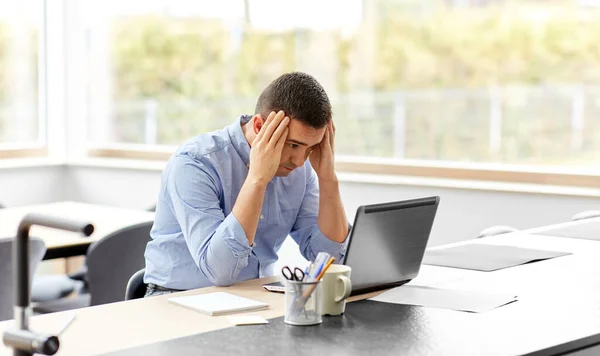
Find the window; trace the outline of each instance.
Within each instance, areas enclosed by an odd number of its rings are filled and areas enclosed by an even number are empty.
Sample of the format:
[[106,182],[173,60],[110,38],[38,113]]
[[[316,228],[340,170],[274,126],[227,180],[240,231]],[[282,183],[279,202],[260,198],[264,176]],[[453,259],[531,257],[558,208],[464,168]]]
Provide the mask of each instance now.
[[41,80],[43,73],[42,56],[43,20],[44,2],[37,0],[22,0],[18,1],[0,1],[0,150],[4,151],[43,146],[45,139],[45,121],[43,89]]
[[296,1],[270,0],[188,1],[144,1],[92,2],[86,7],[90,81],[89,94],[90,141],[96,146],[115,144],[177,145],[190,137],[229,124],[240,114],[253,113],[256,98],[265,85],[282,72],[300,70],[313,74],[326,88],[334,107],[334,119],[338,128],[337,151],[338,155],[395,162],[413,161],[491,163],[527,166],[586,166],[600,158],[600,10],[572,1],[326,0]]

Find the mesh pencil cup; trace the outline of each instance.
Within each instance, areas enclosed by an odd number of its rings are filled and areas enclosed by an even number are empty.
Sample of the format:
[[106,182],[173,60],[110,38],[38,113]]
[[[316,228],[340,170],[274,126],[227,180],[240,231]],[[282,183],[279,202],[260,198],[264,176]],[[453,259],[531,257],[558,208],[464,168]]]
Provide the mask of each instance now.
[[284,322],[293,325],[315,325],[322,323],[322,292],[321,281],[309,282],[304,282],[285,280],[285,313]]

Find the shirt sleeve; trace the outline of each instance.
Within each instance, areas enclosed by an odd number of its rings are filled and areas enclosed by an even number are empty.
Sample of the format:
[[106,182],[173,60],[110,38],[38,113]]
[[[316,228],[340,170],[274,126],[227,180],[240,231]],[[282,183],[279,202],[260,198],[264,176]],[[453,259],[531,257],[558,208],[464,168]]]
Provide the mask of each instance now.
[[[338,263],[343,260],[344,255],[346,251],[348,236],[347,235],[343,243],[338,243],[325,236],[318,226],[317,220],[319,205],[319,189],[316,174],[311,166],[307,166],[310,171],[305,192],[298,215],[289,235],[298,243],[301,254],[308,260],[313,261],[318,253],[322,251],[330,254],[335,258],[335,262]],[[348,223],[348,235],[350,232],[352,226]]]
[[167,200],[179,224],[188,248],[196,264],[204,276],[215,285],[224,286],[231,285],[243,268],[247,266],[252,248],[249,244],[243,228],[235,216],[231,214],[225,216],[220,204],[219,193],[222,189],[215,171],[206,165],[184,154],[176,156],[167,176],[166,188]]

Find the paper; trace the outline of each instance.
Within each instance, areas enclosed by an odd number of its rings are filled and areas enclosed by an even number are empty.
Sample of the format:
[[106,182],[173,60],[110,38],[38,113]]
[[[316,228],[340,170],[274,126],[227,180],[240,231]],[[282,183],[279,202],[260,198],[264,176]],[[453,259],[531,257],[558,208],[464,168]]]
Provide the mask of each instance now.
[[244,315],[237,315],[235,316],[228,316],[227,319],[233,324],[237,326],[248,325],[264,324],[268,324],[268,320],[262,317],[253,315],[246,316]]
[[214,292],[205,294],[168,298],[169,302],[183,307],[204,313],[210,315],[223,315],[221,314],[253,310],[251,311],[269,308],[267,304],[225,292]]
[[590,220],[589,222],[585,222],[575,225],[556,228],[535,233],[537,235],[541,235],[563,237],[584,239],[593,240],[600,240],[600,221],[594,220]]
[[427,250],[423,259],[423,264],[483,271],[492,271],[528,263],[571,254],[567,252],[531,249],[511,246],[473,243],[469,244],[439,249]]
[[469,312],[479,313],[491,310],[510,303],[517,300],[517,296],[506,294],[493,294],[474,291],[440,289],[431,287],[421,286],[404,285],[390,290],[369,299],[374,301],[399,304],[404,304]]

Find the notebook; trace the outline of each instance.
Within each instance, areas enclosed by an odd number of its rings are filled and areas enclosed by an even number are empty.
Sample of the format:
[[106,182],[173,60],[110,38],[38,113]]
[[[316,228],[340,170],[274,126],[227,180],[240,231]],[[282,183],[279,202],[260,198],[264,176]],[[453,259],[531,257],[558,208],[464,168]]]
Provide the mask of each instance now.
[[260,310],[268,308],[268,304],[232,294],[224,292],[214,292],[205,294],[170,298],[167,300],[171,303],[212,316],[216,316],[230,313]]

